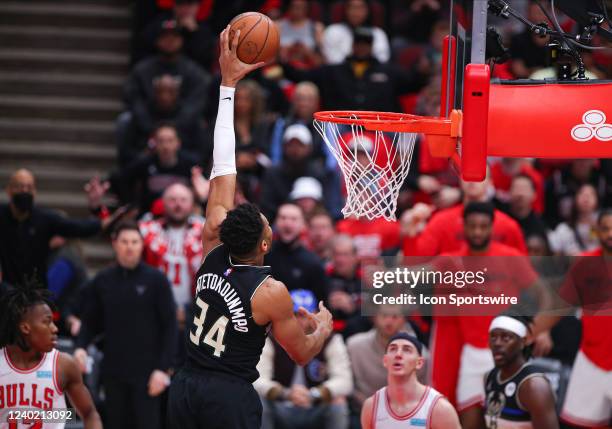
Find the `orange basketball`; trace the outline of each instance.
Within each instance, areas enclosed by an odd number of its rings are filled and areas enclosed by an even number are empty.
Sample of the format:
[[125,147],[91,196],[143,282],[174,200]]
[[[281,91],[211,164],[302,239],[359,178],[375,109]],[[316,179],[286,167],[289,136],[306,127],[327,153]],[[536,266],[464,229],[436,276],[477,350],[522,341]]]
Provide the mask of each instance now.
[[246,12],[235,17],[230,23],[230,44],[233,39],[236,30],[240,30],[239,40],[237,50],[237,55],[240,60],[246,63],[251,64],[263,61],[267,62],[275,58],[279,47],[280,35],[277,27],[273,21],[265,15],[257,12]]

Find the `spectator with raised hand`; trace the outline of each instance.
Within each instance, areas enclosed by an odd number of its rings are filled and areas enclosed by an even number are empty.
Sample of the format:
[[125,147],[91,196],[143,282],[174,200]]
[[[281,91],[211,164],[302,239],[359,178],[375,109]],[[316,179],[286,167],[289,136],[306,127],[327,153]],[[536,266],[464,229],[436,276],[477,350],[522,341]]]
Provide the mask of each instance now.
[[[463,209],[469,202],[483,202],[491,200],[495,192],[488,174],[483,182],[471,182],[461,181],[461,187],[463,194],[463,202],[454,206],[434,213],[433,209],[420,203],[403,213],[401,220],[404,241],[402,245],[404,256],[433,256],[458,250],[462,246],[465,235],[463,231]],[[520,227],[514,219],[499,210],[495,210],[493,225],[492,240],[515,248],[523,254],[527,253],[524,238]]]
[[206,103],[208,85],[211,77],[194,62],[181,54],[183,45],[183,38],[179,27],[175,20],[166,20],[159,23],[157,30],[156,44],[159,54],[141,61],[135,65],[127,80],[124,89],[124,100],[138,129],[144,135],[151,135],[156,125],[155,107],[156,103],[155,84],[157,78],[166,75],[173,77],[180,87],[176,109],[171,119],[179,130],[191,130],[200,122]]
[[370,12],[367,0],[345,0],[344,5],[345,18],[344,22],[329,25],[325,30],[323,34],[322,50],[327,64],[340,64],[351,55],[354,43],[354,30],[359,27],[370,27],[373,39],[372,54],[379,62],[384,63],[390,60],[390,51],[389,42],[386,34],[383,29],[371,26]]
[[[47,263],[50,250],[49,244],[52,236],[73,237],[89,237],[98,233],[117,219],[122,214],[122,210],[103,220],[96,219],[76,220],[63,217],[53,211],[37,206],[35,200],[37,193],[35,177],[28,169],[19,169],[11,175],[6,191],[9,200],[9,204],[0,204],[0,266],[3,280],[13,285],[28,282],[35,282],[42,285],[47,285]],[[101,204],[100,195],[107,186],[95,178],[86,186],[91,210],[98,210]]]
[[156,129],[153,135],[154,149],[152,154],[136,159],[123,170],[112,175],[111,179],[112,187],[119,195],[122,200],[128,202],[136,201],[141,212],[147,212],[155,200],[160,197],[166,188],[175,183],[190,184],[192,177],[192,168],[198,164],[198,160],[187,153],[180,151],[181,141],[174,125],[170,123],[162,123]]
[[161,403],[160,396],[170,383],[168,372],[171,368],[176,342],[176,308],[168,280],[162,272],[142,262],[143,239],[136,223],[122,223],[116,227],[112,234],[113,246],[117,261],[111,266],[99,272],[86,287],[82,315],[82,324],[76,343],[75,357],[79,362],[82,372],[86,371],[87,354],[86,349],[96,335],[104,334],[102,377],[106,398],[105,425],[110,428],[156,429],[161,427]]

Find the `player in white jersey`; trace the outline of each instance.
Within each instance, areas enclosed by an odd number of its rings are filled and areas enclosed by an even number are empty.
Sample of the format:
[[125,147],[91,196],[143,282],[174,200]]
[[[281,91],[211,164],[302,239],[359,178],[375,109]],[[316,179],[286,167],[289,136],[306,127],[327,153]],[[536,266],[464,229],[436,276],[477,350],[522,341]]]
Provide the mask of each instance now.
[[383,359],[383,363],[388,373],[388,385],[379,390],[364,402],[361,415],[362,429],[461,429],[457,413],[450,403],[436,390],[417,381],[417,372],[424,364],[424,360],[421,354],[423,346],[417,338],[405,332],[400,332],[392,337],[389,341]]
[[48,298],[49,293],[45,290],[24,286],[10,289],[3,295],[0,304],[0,429],[63,429],[65,424],[61,420],[69,416],[66,407],[65,395],[68,395],[71,404],[83,420],[85,429],[102,429],[102,423],[88,391],[82,380],[78,365],[72,357],[55,349],[58,329],[53,321],[53,315]]

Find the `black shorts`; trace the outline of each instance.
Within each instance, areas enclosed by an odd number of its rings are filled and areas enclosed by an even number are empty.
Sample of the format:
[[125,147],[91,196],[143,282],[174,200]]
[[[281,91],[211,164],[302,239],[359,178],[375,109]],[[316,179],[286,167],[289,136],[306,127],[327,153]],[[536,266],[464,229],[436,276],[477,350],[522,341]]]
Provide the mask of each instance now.
[[218,373],[183,368],[174,378],[170,387],[167,413],[168,429],[260,429],[261,425],[262,406],[261,401],[252,384],[235,376]]

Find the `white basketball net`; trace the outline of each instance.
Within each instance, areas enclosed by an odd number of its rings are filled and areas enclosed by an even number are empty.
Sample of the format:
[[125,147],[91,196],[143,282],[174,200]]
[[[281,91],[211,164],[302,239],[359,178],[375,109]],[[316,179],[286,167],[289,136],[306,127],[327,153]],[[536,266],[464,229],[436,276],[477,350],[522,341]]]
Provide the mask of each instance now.
[[364,217],[370,220],[382,217],[390,221],[396,220],[395,212],[400,189],[409,172],[417,133],[366,131],[362,125],[346,125],[314,119],[314,124],[342,170],[347,192],[347,201],[341,213],[346,217]]

